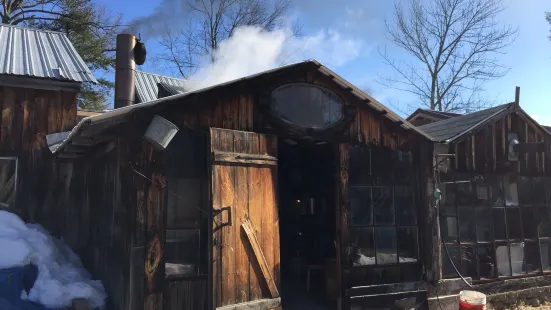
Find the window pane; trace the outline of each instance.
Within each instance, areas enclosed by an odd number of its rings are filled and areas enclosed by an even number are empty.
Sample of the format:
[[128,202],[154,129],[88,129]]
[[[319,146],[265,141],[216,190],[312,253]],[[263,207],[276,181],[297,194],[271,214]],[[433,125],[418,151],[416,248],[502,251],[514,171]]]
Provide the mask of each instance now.
[[369,148],[360,146],[350,146],[348,150],[349,150],[350,165],[349,174],[349,184],[355,185],[366,184],[371,184],[370,181],[371,168],[370,166],[371,158],[370,154],[371,150]]
[[522,224],[524,238],[528,239],[533,238],[531,239],[536,239],[537,237],[537,223],[535,219],[534,210],[532,207],[523,207],[525,208],[521,208]]
[[394,213],[392,191],[392,187],[373,187],[372,191],[373,199],[373,203],[375,215],[375,224],[382,225],[389,225],[394,224]]
[[306,128],[325,128],[334,124],[343,117],[343,102],[337,95],[323,88],[314,86],[310,84],[292,84],[280,87],[273,91],[271,97],[271,109],[278,117],[287,122]]
[[503,207],[505,203],[504,202],[505,198],[504,197],[503,183],[501,178],[499,177],[493,177],[491,178],[490,179],[490,192],[491,206],[494,207]]
[[477,237],[478,241],[493,241],[493,236],[492,213],[492,209],[488,208],[475,208],[476,215],[477,231]]
[[451,183],[442,183],[440,184],[441,196],[441,200],[440,204],[443,205],[455,206],[455,196],[456,188],[455,184]]
[[492,209],[493,217],[494,231],[495,239],[498,240],[506,240],[507,238],[506,232],[505,217],[505,213],[504,208],[494,208]]
[[534,184],[533,179],[525,176],[521,176],[520,178],[519,176],[518,188],[519,202],[523,205],[532,205],[534,201],[533,197],[536,193],[532,190],[534,190]]
[[394,227],[380,227],[375,229],[377,256],[377,264],[390,264],[397,263],[397,251],[396,228]]
[[500,245],[496,245],[496,256],[498,271],[498,275],[501,276],[510,276],[511,274],[510,270],[509,253],[509,249],[507,244],[498,244]]
[[17,184],[17,159],[7,158],[0,158],[0,207],[7,208],[12,207],[15,202]]
[[515,207],[516,208],[506,208],[507,227],[508,237],[510,240],[513,239],[522,239],[521,219],[520,216],[520,209]]
[[458,232],[456,212],[456,208],[452,206],[441,206],[440,211],[440,222],[441,238],[446,242],[458,242]]
[[544,271],[548,271],[551,270],[551,241],[547,240],[545,240],[540,242],[541,260],[542,260],[543,268]]
[[183,265],[188,269],[196,272],[199,262],[199,255],[200,251],[199,247],[200,239],[200,229],[191,229],[187,230],[167,230],[166,233],[165,255],[167,263]]
[[397,220],[399,225],[415,225],[417,221],[416,220],[417,218],[414,205],[414,192],[412,187],[400,186],[396,186],[395,191],[394,198],[397,215]]
[[474,247],[469,245],[470,246],[462,245],[461,248],[461,271],[463,276],[474,277],[478,276],[477,275],[477,264],[474,249]]
[[541,266],[539,251],[537,242],[525,242],[524,247],[525,252],[526,268],[527,272],[530,273],[540,272],[541,270],[540,264]]
[[547,205],[545,180],[542,178],[534,178],[534,186],[533,191],[534,195],[533,196],[534,204],[537,205]]
[[524,264],[524,244],[522,243],[511,243],[510,245],[512,269],[513,275],[521,275],[526,273],[525,267]]
[[538,216],[537,214],[538,224],[538,228],[540,237],[551,237],[551,221],[550,214],[547,207],[541,207],[537,208]]
[[486,183],[480,183],[478,182],[474,184],[475,188],[475,196],[476,194],[475,204],[478,206],[488,206],[489,204],[489,191],[488,184]]
[[506,206],[518,206],[519,204],[518,193],[517,183],[513,176],[509,175],[507,175],[503,177],[503,182],[505,201]]
[[371,225],[373,224],[372,215],[371,192],[371,187],[350,186],[349,191],[349,197],[351,213],[351,226],[360,226]]
[[474,202],[472,183],[471,182],[467,180],[468,181],[456,181],[457,190],[456,194],[457,204],[459,206],[472,206]]
[[412,164],[412,152],[393,151],[394,158],[396,158],[394,171],[393,176],[394,174],[394,180],[395,184],[412,184],[413,179]]
[[398,230],[399,257],[400,263],[405,262],[417,262],[418,253],[417,252],[418,247],[417,234],[417,227],[399,227]]
[[[460,254],[459,247],[458,245],[446,244],[444,248],[442,245],[442,251],[443,273],[443,277],[448,278],[454,278],[458,276],[450,262],[450,257],[456,267],[460,268],[460,258],[459,260]],[[446,251],[447,248],[447,253]],[[448,255],[449,252],[449,257]]]
[[350,260],[354,266],[375,265],[375,252],[374,241],[373,228],[364,228],[362,229],[351,229],[350,234],[350,238],[352,245],[352,251],[350,255]]
[[388,169],[393,165],[392,153],[390,150],[379,148],[372,148],[371,151],[371,166],[372,180],[373,184],[382,185],[390,184],[392,180],[392,169]]
[[470,207],[458,207],[459,218],[460,240],[462,242],[472,242],[476,240],[476,232],[474,214],[474,208]]
[[482,244],[478,246],[479,274],[479,278],[491,278],[495,277],[494,268],[494,258],[495,258],[493,245]]

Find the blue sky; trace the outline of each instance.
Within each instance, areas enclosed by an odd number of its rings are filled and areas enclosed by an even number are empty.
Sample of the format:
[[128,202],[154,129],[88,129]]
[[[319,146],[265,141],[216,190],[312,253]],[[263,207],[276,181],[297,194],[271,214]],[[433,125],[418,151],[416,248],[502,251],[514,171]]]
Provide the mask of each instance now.
[[[403,116],[413,111],[417,106],[413,97],[407,93],[384,87],[376,82],[376,77],[387,76],[393,72],[382,61],[377,49],[387,47],[394,57],[404,58],[409,56],[394,48],[385,38],[384,27],[384,19],[392,19],[393,1],[351,0],[342,2],[326,0],[293,0],[292,17],[298,18],[302,26],[302,35],[327,38],[337,36],[340,41],[352,42],[357,51],[345,53],[346,59],[338,61],[319,50],[310,50],[300,55],[305,58],[316,58],[342,76],[360,87],[369,89],[374,97]],[[551,2],[544,0],[533,0],[525,1],[511,0],[500,17],[503,22],[519,28],[519,35],[515,42],[505,50],[505,54],[497,56],[502,64],[510,69],[509,73],[504,77],[486,84],[484,96],[498,104],[513,101],[515,86],[521,86],[521,106],[541,123],[551,125],[551,42],[548,38],[550,26],[545,19],[544,12],[551,11]],[[122,12],[126,21],[149,16],[154,12],[163,11],[173,15],[169,18],[157,18],[168,22],[171,27],[177,28],[180,19],[177,7],[178,0],[117,0],[97,0],[115,12]],[[145,29],[142,38],[148,47],[148,58],[152,59],[159,50],[156,38],[147,34]],[[149,60],[141,69],[147,71],[170,75],[174,73]],[[329,42],[320,49],[329,47],[333,43]]]

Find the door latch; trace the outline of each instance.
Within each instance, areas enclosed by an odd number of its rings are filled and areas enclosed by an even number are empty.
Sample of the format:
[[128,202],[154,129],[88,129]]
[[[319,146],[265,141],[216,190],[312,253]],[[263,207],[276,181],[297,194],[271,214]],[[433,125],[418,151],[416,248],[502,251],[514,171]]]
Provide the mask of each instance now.
[[217,216],[222,213],[222,212],[227,211],[228,216],[227,217],[227,222],[222,222],[221,221],[220,226],[232,226],[232,210],[231,206],[227,206],[219,209],[214,209],[213,212],[213,216]]

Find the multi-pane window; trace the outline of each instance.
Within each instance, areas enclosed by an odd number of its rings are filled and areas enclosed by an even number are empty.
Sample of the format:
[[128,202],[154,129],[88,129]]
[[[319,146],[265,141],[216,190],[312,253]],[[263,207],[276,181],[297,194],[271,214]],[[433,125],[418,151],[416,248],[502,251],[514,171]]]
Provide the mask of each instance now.
[[352,266],[383,266],[395,264],[414,263],[418,262],[418,231],[411,166],[411,158],[409,154],[380,149],[358,148],[351,151],[351,165],[349,185],[350,219],[350,259]]
[[537,273],[548,270],[551,266],[549,247],[551,240],[551,219],[549,211],[549,203],[546,193],[546,184],[544,178],[519,177],[512,175],[474,176],[456,174],[448,179],[441,180],[440,187],[442,194],[440,213],[441,236],[446,246],[443,250],[443,272],[445,277],[457,277],[445,250],[447,249],[453,262],[463,275],[479,279],[523,275]]

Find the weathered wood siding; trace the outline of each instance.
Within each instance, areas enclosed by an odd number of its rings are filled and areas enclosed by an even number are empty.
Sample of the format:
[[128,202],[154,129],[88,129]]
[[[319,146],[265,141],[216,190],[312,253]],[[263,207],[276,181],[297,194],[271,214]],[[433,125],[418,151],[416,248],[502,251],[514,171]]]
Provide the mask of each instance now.
[[[492,122],[487,123],[475,132],[468,134],[456,142],[450,144],[450,153],[457,155],[452,161],[452,168],[458,172],[497,173],[511,172],[522,175],[529,175],[536,176],[551,175],[549,165],[551,146],[551,139],[548,133],[526,117],[523,112],[519,111],[506,114]],[[538,152],[520,153],[517,163],[508,161],[509,145],[508,133],[517,133],[519,142],[544,142],[546,151]]]
[[50,174],[51,157],[46,142],[46,134],[70,130],[76,123],[76,92],[70,92],[43,90],[0,86],[0,108],[2,112],[0,120],[0,156],[10,156],[17,157],[19,161],[18,178],[16,203],[15,207],[11,210],[21,215],[25,220],[36,221],[35,215],[47,193],[48,189],[44,185]]

